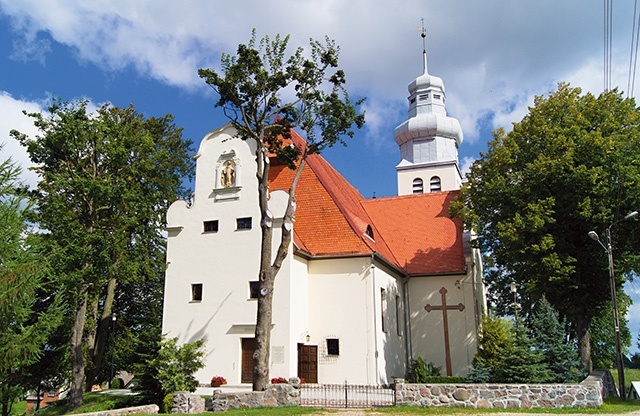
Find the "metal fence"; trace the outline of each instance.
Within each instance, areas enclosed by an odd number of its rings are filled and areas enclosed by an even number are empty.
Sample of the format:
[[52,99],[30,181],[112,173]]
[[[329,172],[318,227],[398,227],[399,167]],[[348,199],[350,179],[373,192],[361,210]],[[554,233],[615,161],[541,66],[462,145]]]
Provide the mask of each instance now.
[[364,385],[354,385],[346,383],[342,384],[302,384],[300,387],[300,405],[308,407],[335,408],[360,408],[383,407],[390,407],[395,405],[395,391],[390,388],[378,386]]

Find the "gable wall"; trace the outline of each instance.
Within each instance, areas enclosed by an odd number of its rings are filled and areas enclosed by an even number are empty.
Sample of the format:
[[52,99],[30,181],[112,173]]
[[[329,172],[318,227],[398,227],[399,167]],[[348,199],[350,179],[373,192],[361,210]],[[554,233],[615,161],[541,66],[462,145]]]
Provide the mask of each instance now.
[[440,375],[447,376],[443,312],[440,310],[425,311],[425,305],[442,306],[442,295],[439,291],[443,288],[447,289],[446,302],[448,306],[455,306],[461,303],[465,306],[464,311],[454,310],[448,310],[448,327],[450,343],[450,350],[453,376],[462,376],[466,375],[474,357],[477,347],[477,320],[473,280],[470,274],[464,275],[411,277],[407,283],[407,291],[409,300],[411,329],[412,360],[422,357],[426,362],[431,362],[441,369]]
[[[239,384],[241,373],[241,338],[254,338],[257,302],[249,296],[249,281],[257,280],[259,265],[260,243],[260,215],[257,200],[257,184],[252,143],[231,138],[232,130],[223,128],[212,133],[203,139],[197,157],[196,182],[193,204],[189,206],[185,201],[175,201],[167,213],[168,227],[167,263],[163,320],[163,333],[170,337],[177,337],[180,344],[202,338],[206,340],[205,367],[195,374],[201,384],[207,384],[213,375],[222,375],[231,384]],[[304,290],[304,283],[297,282],[298,286],[291,288],[291,256],[290,252],[277,278],[274,297],[274,327],[272,336],[272,374],[287,377],[296,375],[297,367],[292,365],[298,357],[290,335],[305,325],[305,314],[292,314],[289,301],[294,297],[291,290]],[[214,191],[219,186],[220,155],[232,155],[236,163],[236,187],[223,191]],[[191,301],[191,287],[193,283],[203,283],[203,296],[200,302]],[[236,230],[236,220],[240,217],[252,217],[252,230]],[[219,220],[219,231],[214,233],[204,233],[203,222],[208,220]],[[275,206],[281,208],[286,194],[281,192],[271,196]],[[274,226],[274,246],[279,243],[279,230],[277,220]],[[290,322],[295,315],[295,323]]]

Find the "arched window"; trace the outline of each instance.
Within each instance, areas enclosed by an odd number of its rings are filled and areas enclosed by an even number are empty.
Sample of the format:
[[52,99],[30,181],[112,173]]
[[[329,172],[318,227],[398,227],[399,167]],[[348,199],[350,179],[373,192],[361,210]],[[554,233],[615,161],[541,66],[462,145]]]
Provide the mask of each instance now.
[[413,194],[419,194],[423,193],[423,181],[421,178],[417,178],[413,180]]
[[441,191],[441,181],[440,177],[436,176],[433,176],[430,180],[430,192],[436,192]]

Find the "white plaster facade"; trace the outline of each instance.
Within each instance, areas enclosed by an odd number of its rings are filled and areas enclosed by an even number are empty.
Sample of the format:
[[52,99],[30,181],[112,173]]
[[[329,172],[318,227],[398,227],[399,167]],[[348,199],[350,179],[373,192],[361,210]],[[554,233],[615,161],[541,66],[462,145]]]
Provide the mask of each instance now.
[[[209,134],[203,139],[196,157],[197,164],[195,194],[192,203],[177,200],[168,211],[168,241],[163,322],[163,333],[170,337],[178,337],[179,343],[190,342],[202,338],[206,340],[205,367],[195,375],[203,385],[214,375],[223,375],[231,385],[242,383],[242,339],[254,337],[256,313],[256,301],[250,297],[250,281],[257,280],[260,245],[256,177],[252,144],[233,137],[234,132],[228,125]],[[395,308],[396,294],[401,294],[401,280],[376,267],[377,261],[369,256],[358,256],[335,259],[309,259],[290,252],[277,277],[274,293],[273,326],[271,342],[271,376],[290,377],[298,375],[298,344],[318,346],[317,379],[327,383],[339,383],[347,380],[354,383],[388,384],[393,376],[405,375],[405,355],[404,328],[398,336],[394,312],[385,314],[387,331],[382,331],[381,288],[389,294],[388,304]],[[236,171],[235,186],[228,188],[220,185],[220,167],[229,159],[234,160]],[[286,194],[280,190],[271,194],[270,207],[276,218],[273,231],[278,230],[277,222],[284,212]],[[249,230],[236,230],[236,219],[251,217],[253,227]],[[333,355],[327,352],[327,338],[339,339],[339,354]],[[204,224],[208,221],[218,221],[216,232],[204,232]],[[202,284],[201,300],[193,299],[192,286]],[[279,234],[275,232],[274,245],[279,242]]]
[[[390,384],[393,377],[404,377],[412,360],[420,356],[440,367],[443,375],[465,375],[476,351],[478,326],[486,308],[480,254],[470,248],[468,235],[444,216],[448,202],[462,183],[456,150],[463,138],[458,121],[445,115],[443,80],[428,75],[426,71],[410,85],[410,118],[394,131],[403,158],[397,168],[399,199],[379,199],[369,204],[322,159],[307,165],[314,176],[310,182],[323,189],[342,222],[350,224],[346,233],[360,242],[355,250],[313,251],[300,242],[302,231],[308,239],[326,239],[339,228],[327,229],[321,216],[312,221],[294,223],[294,232],[300,243],[292,245],[275,282],[271,344],[270,377],[291,377],[307,374],[313,366],[318,383]],[[230,385],[248,383],[246,350],[254,336],[257,304],[249,284],[257,280],[260,254],[260,230],[254,142],[238,139],[229,124],[204,136],[196,156],[196,181],[192,203],[177,200],[167,211],[168,238],[163,327],[163,333],[184,343],[204,338],[206,342],[205,366],[195,376],[205,386],[213,376],[224,376]],[[433,216],[421,222],[419,237],[410,216],[396,224],[389,220],[399,203],[410,203],[412,198],[428,207],[436,204]],[[414,255],[428,256],[432,252],[455,253],[452,267],[440,267],[432,274],[429,266],[411,270],[407,265]],[[274,250],[279,241],[279,226],[287,201],[287,193],[278,190],[271,192],[270,209],[274,216]],[[424,221],[438,221],[437,232],[448,234],[429,246],[421,246],[422,233],[426,242],[434,229]],[[414,240],[413,252],[404,253],[407,238]],[[423,192],[415,192],[415,178],[423,180]],[[389,215],[380,216],[379,204],[386,204]],[[438,189],[429,188],[435,176],[440,180]],[[442,312],[443,298],[447,306],[465,305]],[[308,364],[307,354],[315,355],[315,363]],[[298,194],[308,192],[300,182]],[[430,192],[438,198],[426,199]]]

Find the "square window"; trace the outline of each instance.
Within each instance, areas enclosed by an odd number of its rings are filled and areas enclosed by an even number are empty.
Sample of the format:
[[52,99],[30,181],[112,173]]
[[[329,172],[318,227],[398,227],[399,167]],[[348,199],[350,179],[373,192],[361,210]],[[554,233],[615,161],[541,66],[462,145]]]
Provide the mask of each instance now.
[[250,294],[250,299],[258,299],[260,292],[260,282],[258,281],[251,281],[249,282]]
[[203,226],[204,224],[204,232],[207,233],[214,233],[218,232],[219,224],[218,220],[212,220],[208,221],[204,221]]
[[203,289],[203,284],[201,283],[191,284],[191,301],[194,302],[198,302],[202,301]]
[[236,219],[237,223],[237,230],[250,230],[252,227],[252,218],[250,217],[246,217],[244,218],[238,218]]
[[339,339],[337,338],[328,338],[326,339],[327,349],[327,355],[339,355]]

